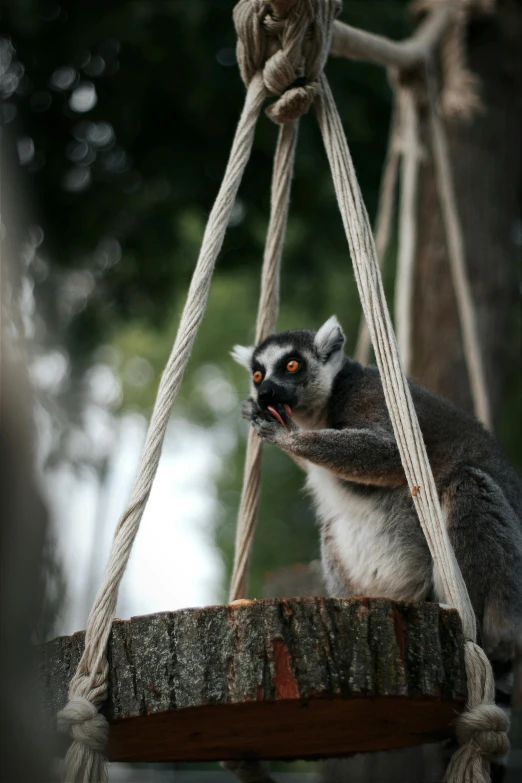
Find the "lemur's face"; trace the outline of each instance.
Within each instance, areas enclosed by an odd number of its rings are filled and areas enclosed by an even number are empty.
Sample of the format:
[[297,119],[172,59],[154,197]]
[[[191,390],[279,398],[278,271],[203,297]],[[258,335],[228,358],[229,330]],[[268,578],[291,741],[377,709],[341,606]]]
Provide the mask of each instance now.
[[272,335],[256,347],[235,346],[231,356],[251,373],[252,385],[252,396],[263,410],[270,414],[282,423],[295,412],[307,415],[312,414],[323,408],[329,396],[334,378],[342,365],[344,336],[337,320],[334,315],[316,333],[308,330],[293,330]]

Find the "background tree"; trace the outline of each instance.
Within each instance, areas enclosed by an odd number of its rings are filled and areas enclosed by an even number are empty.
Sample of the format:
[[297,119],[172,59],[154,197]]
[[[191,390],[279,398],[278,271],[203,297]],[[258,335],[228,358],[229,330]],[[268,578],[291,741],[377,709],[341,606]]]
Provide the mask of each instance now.
[[[520,466],[519,442],[520,424],[520,275],[517,269],[517,256],[520,252],[520,195],[521,79],[522,20],[520,3],[510,0],[499,2],[495,15],[474,18],[469,28],[468,45],[470,67],[480,78],[484,110],[470,122],[455,121],[447,123],[457,200],[465,241],[467,267],[478,318],[479,333],[495,430]],[[473,410],[438,199],[431,159],[421,167],[416,288],[415,294],[412,374],[428,387],[448,397],[465,409]],[[429,130],[424,117],[423,136],[429,139]]]

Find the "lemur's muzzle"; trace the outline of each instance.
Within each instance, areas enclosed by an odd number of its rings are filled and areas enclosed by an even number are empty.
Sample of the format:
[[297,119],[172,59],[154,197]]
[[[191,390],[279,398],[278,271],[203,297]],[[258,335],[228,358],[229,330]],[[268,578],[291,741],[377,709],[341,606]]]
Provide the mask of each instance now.
[[273,381],[267,380],[262,383],[258,390],[258,400],[259,404],[263,409],[267,409],[269,405],[289,403],[291,394],[285,387],[275,383]]
[[289,419],[292,415],[291,403],[292,405],[294,395],[286,388],[271,381],[267,380],[262,383],[258,391],[258,403],[263,410],[267,411],[282,424],[286,425],[285,418]]

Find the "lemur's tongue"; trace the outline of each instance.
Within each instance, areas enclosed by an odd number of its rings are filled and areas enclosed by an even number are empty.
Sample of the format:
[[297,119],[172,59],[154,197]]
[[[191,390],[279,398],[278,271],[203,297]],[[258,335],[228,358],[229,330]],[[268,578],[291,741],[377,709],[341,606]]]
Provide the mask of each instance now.
[[267,406],[267,410],[285,427],[285,423],[282,418],[280,414],[276,410],[275,408],[271,406]]
[[[286,426],[285,422],[279,412],[275,408],[271,406],[267,406],[267,410],[284,426]],[[285,414],[290,418],[292,417],[292,411],[290,407],[286,404],[283,405]]]

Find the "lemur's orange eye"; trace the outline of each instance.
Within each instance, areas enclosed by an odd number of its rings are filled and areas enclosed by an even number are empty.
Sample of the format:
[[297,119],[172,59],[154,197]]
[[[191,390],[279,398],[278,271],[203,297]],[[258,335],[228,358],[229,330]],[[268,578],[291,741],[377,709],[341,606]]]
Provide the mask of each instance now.
[[253,379],[255,383],[260,383],[263,377],[263,373],[262,372],[258,370],[259,371],[255,371],[253,375]]
[[286,368],[288,372],[292,373],[296,372],[299,368],[300,367],[300,363],[296,360],[292,360],[287,363]]

